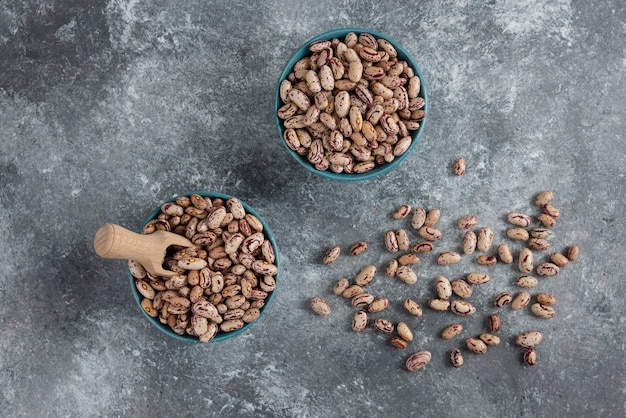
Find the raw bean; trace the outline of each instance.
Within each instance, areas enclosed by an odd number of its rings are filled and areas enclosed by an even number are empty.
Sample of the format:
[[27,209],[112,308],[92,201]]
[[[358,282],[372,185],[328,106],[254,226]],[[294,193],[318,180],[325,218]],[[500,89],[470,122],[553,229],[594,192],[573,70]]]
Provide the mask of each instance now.
[[454,313],[458,315],[464,316],[468,316],[473,314],[476,312],[476,308],[470,303],[463,300],[453,300],[450,304],[450,310]]
[[399,336],[394,336],[390,341],[391,345],[399,349],[406,349],[408,346],[408,342]]
[[500,338],[497,336],[490,334],[484,333],[479,336],[479,338],[486,344],[492,346],[499,345],[500,343]]
[[510,228],[506,230],[506,234],[508,238],[514,240],[525,241],[529,239],[529,233],[527,230],[517,227],[519,228]]
[[377,313],[382,311],[388,308],[390,303],[389,299],[384,297],[382,297],[371,302],[368,307],[368,311],[371,313]]
[[388,334],[393,332],[395,327],[394,326],[391,322],[383,318],[376,318],[373,322],[374,327],[379,331]]
[[397,331],[399,336],[404,339],[404,340],[409,342],[413,340],[413,334],[407,324],[403,322],[399,322],[396,326]]
[[496,295],[494,299],[494,305],[498,307],[502,307],[506,305],[507,304],[511,303],[512,299],[513,298],[511,293],[507,291],[503,291]]
[[431,227],[432,227],[437,223],[440,218],[442,212],[438,209],[431,209],[427,214],[424,222],[424,226]]
[[518,293],[513,299],[511,303],[511,309],[514,310],[518,310],[522,309],[529,304],[531,298],[530,294],[526,291],[521,291],[523,292]]
[[460,324],[452,324],[444,329],[441,334],[442,338],[445,339],[451,339],[459,335],[463,330],[463,326]]
[[450,353],[450,357],[452,365],[456,368],[461,367],[464,363],[464,361],[462,353],[458,348],[453,348]]
[[522,248],[520,251],[518,264],[519,270],[523,273],[530,273],[534,270],[533,254],[530,249],[526,248]]
[[377,270],[376,266],[372,265],[368,265],[361,270],[357,275],[355,279],[355,284],[359,286],[366,286],[372,282],[375,277]]
[[245,324],[243,320],[241,319],[232,319],[230,320],[226,320],[220,324],[220,330],[224,332],[231,332],[235,330],[241,329]]
[[418,230],[423,227],[426,217],[426,213],[424,208],[419,207],[415,209],[414,209],[411,221],[411,225],[413,229]]
[[213,322],[209,322],[207,328],[207,332],[199,336],[199,338],[200,342],[205,343],[209,342],[210,341],[215,337],[218,332],[219,328],[217,323]]
[[159,313],[157,309],[153,306],[153,302],[151,299],[145,298],[141,301],[141,306],[147,314],[151,317],[157,317]]
[[550,243],[546,239],[538,238],[530,238],[528,241],[528,245],[530,249],[534,250],[543,251],[548,250],[550,247]]
[[501,328],[501,321],[499,315],[494,313],[489,316],[488,321],[488,325],[490,332],[499,332]]
[[466,164],[464,158],[463,159],[462,157],[455,160],[453,166],[453,171],[455,175],[460,176],[464,174],[466,169]]
[[559,267],[566,267],[569,263],[569,259],[564,255],[560,253],[551,253],[550,258],[551,262]]
[[260,314],[260,309],[251,307],[247,309],[241,319],[246,323],[251,323],[255,321],[259,318]]
[[516,337],[516,344],[521,347],[527,348],[530,347],[534,347],[542,342],[543,337],[543,333],[540,331],[528,331],[520,334]]
[[138,279],[135,279],[134,282],[136,287],[141,295],[145,298],[152,300],[155,298],[156,294],[155,290],[146,281]]
[[524,350],[523,357],[523,361],[526,366],[534,366],[536,363],[536,351],[533,347],[529,347]]
[[415,244],[410,250],[415,253],[420,253],[431,252],[434,248],[434,244],[433,246],[432,242],[427,241],[423,241]]
[[351,327],[353,331],[360,332],[364,331],[367,327],[368,323],[368,314],[366,310],[361,310],[357,312],[356,312],[353,318]]
[[399,249],[396,235],[394,231],[392,230],[387,230],[385,233],[385,246],[389,252],[395,252],[399,251]]
[[468,215],[458,220],[457,225],[458,228],[463,230],[472,228],[477,225],[477,219],[475,215]]
[[371,294],[363,293],[352,298],[351,303],[353,307],[364,307],[369,305],[374,301],[375,297]]
[[466,340],[466,344],[468,349],[473,352],[477,354],[485,354],[487,351],[487,345],[480,339],[471,337]]
[[422,226],[418,231],[419,235],[423,238],[430,241],[437,241],[442,239],[442,235],[441,231],[435,228],[426,226]]
[[416,254],[412,253],[406,253],[399,257],[398,258],[397,260],[400,265],[415,265],[419,264],[420,260],[418,256]]
[[361,241],[356,243],[351,247],[349,251],[352,256],[360,255],[368,249],[368,245],[365,241]]
[[477,264],[484,266],[492,266],[496,264],[497,260],[495,256],[479,255],[476,260]]
[[345,278],[340,278],[340,279],[336,281],[333,287],[333,291],[336,295],[340,295],[350,286],[349,281]]
[[339,246],[333,246],[326,252],[323,258],[323,264],[328,265],[329,265],[335,262],[338,258],[340,254],[341,250]]
[[425,366],[430,362],[431,358],[431,353],[425,350],[424,351],[420,351],[413,354],[408,358],[405,364],[406,369],[411,372],[414,372]]
[[186,270],[200,270],[207,266],[207,261],[199,258],[190,257],[188,258],[183,258],[177,262],[179,268]]
[[397,245],[400,251],[408,251],[408,250],[410,246],[410,240],[407,233],[404,229],[399,229],[395,232]]
[[512,212],[507,215],[507,221],[513,225],[515,225],[524,228],[528,227],[531,225],[532,221],[531,217],[525,214],[518,212]]
[[538,285],[538,281],[535,277],[527,275],[522,275],[524,276],[520,276],[515,280],[515,284],[519,287],[524,288],[533,288],[537,286]]
[[470,254],[474,252],[476,248],[477,242],[477,238],[476,234],[472,231],[467,231],[464,235],[463,245],[463,249],[465,254]]
[[451,305],[450,301],[443,299],[432,299],[430,300],[429,301],[429,307],[434,310],[439,311],[446,311],[450,309],[450,305]]
[[546,239],[551,237],[553,232],[549,229],[545,228],[534,228],[530,230],[530,236],[534,238],[539,238]]
[[506,264],[512,264],[513,262],[513,256],[510,247],[506,244],[501,244],[497,246],[498,255],[499,257],[502,262]]
[[397,209],[393,212],[393,218],[398,220],[406,218],[411,211],[411,206],[407,204],[403,204]]
[[559,271],[559,267],[556,265],[552,263],[543,263],[539,265],[538,265],[536,269],[538,275],[543,276],[551,277],[556,275]]
[[391,259],[387,264],[385,271],[386,276],[389,277],[393,277],[396,275],[399,265],[399,261],[395,259]]
[[545,226],[551,228],[556,226],[556,222],[554,218],[546,214],[540,214],[536,216],[537,220]]
[[355,284],[356,285],[351,285],[346,289],[343,291],[342,296],[347,299],[350,299],[360,294],[364,293],[364,289],[360,286]]
[[542,292],[536,295],[537,302],[545,306],[551,306],[556,304],[556,300],[554,296],[548,293]]
[[540,304],[541,303],[535,303],[531,305],[531,312],[536,316],[540,318],[546,319],[553,318],[555,315],[555,311],[552,307]]
[[133,260],[128,260],[128,267],[131,274],[134,278],[139,279],[143,279],[147,276],[147,272],[143,266],[139,263]]
[[406,300],[405,298],[403,305],[407,311],[411,314],[415,316],[420,317],[422,316],[423,311],[419,304],[412,300],[407,298]]
[[462,298],[466,299],[471,297],[473,293],[473,289],[464,279],[458,279],[451,282],[451,287],[454,294]]
[[567,257],[569,261],[575,261],[578,259],[579,255],[579,249],[578,245],[573,245],[569,247],[567,251]]
[[543,191],[538,194],[535,199],[535,204],[538,206],[542,207],[549,203],[550,203],[553,198],[554,197],[553,192],[548,190],[549,191]]
[[477,237],[477,247],[476,245],[477,250],[482,252],[486,252],[490,249],[493,239],[493,231],[488,227],[484,227],[479,230]]
[[326,302],[322,299],[318,297],[314,297],[313,299],[312,297],[310,304],[313,311],[319,315],[326,316],[330,314],[331,312],[330,308]]
[[466,275],[466,280],[468,283],[477,285],[482,284],[489,282],[490,278],[491,277],[487,274],[483,273],[470,273]]
[[417,276],[415,272],[408,266],[399,266],[396,272],[396,276],[405,283],[408,284],[415,284],[417,281]]
[[554,219],[558,219],[560,217],[560,213],[558,209],[555,208],[555,207],[548,203],[549,204],[544,205],[543,208],[543,212]]
[[437,264],[442,265],[450,265],[455,264],[461,261],[461,256],[459,253],[452,251],[447,251],[440,253],[438,257],[437,258]]
[[436,290],[439,298],[447,300],[451,297],[452,293],[452,289],[450,281],[444,276],[439,276],[435,281]]

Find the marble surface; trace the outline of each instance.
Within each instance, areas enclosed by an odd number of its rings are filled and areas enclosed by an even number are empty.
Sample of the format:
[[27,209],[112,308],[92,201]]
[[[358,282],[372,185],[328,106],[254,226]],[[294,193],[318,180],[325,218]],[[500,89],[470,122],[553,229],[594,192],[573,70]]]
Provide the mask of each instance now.
[[[518,416],[617,417],[626,415],[625,279],[626,257],[624,117],[626,112],[626,9],[623,1],[586,2],[566,0],[420,1],[266,1],[148,1],[8,0],[0,3],[0,261],[0,415],[9,417],[112,416],[454,416],[481,417]],[[273,228],[283,258],[276,298],[261,321],[244,334],[221,344],[195,345],[166,338],[143,318],[129,291],[124,261],[100,259],[93,251],[93,236],[100,225],[112,221],[133,230],[159,202],[192,190],[209,190],[237,196],[255,208]],[[300,168],[287,154],[275,130],[271,105],[277,77],[291,53],[308,38],[336,27],[371,27],[399,40],[421,65],[430,93],[429,120],[419,145],[397,170],[375,179],[356,183],[329,182]],[[503,320],[502,343],[481,356],[465,352],[465,366],[455,370],[448,361],[448,351],[485,330],[484,317],[495,310],[490,300],[500,290],[515,291],[516,268],[502,264],[488,268],[493,280],[475,291],[476,316],[464,318],[427,309],[438,274],[454,279],[477,268],[470,256],[455,266],[440,267],[433,260],[439,250],[460,248],[456,220],[471,212],[496,232],[495,242],[504,242],[505,215],[513,210],[536,214],[533,197],[542,190],[552,189],[561,215],[551,242],[555,252],[578,243],[581,258],[530,292],[549,291],[557,297],[556,317],[540,321],[529,312],[499,308]],[[405,351],[390,347],[389,337],[370,329],[360,335],[349,330],[353,307],[330,291],[338,277],[352,277],[366,263],[382,267],[393,256],[382,248],[384,230],[409,227],[389,214],[402,203],[441,209],[444,238],[416,269],[420,280],[413,287],[379,274],[370,290],[393,301],[384,317],[408,323],[416,336]],[[545,332],[535,367],[523,367],[513,336],[531,328]],[[344,257],[329,267],[319,263],[324,250],[337,243],[345,250],[358,240],[368,240],[371,249],[358,257]],[[409,374],[403,365],[410,352],[431,350],[433,361],[421,371]],[[313,296],[325,297],[334,311],[328,318],[314,315],[307,305]],[[408,317],[400,304],[408,296],[425,305],[422,318]],[[446,325],[459,321],[466,326],[462,336],[447,342],[438,336]],[[451,162],[461,155],[468,161],[464,177],[451,175]]]

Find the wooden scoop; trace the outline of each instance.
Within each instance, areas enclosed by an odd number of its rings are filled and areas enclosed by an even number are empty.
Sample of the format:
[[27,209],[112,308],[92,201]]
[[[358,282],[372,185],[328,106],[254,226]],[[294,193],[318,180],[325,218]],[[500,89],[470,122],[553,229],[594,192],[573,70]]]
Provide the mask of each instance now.
[[174,245],[188,247],[195,246],[192,242],[180,235],[160,230],[148,235],[139,234],[114,224],[104,224],[96,233],[94,240],[94,247],[98,255],[104,258],[133,260],[139,263],[149,272],[155,275],[167,277],[171,277],[178,274],[162,267],[168,246]]

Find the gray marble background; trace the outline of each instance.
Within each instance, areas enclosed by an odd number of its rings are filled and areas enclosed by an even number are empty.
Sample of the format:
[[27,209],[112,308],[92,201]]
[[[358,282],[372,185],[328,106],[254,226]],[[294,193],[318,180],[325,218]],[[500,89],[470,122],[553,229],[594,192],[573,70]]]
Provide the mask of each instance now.
[[[469,417],[524,416],[617,417],[626,415],[625,283],[626,257],[624,118],[626,114],[626,9],[623,0],[588,2],[576,0],[408,1],[266,1],[207,1],[61,0],[17,1],[0,1],[0,320],[0,415],[9,417],[110,416],[465,416]],[[153,207],[176,194],[205,189],[235,195],[253,206],[272,226],[283,258],[276,298],[260,322],[239,337],[219,344],[185,344],[165,337],[144,319],[130,294],[124,261],[100,259],[93,251],[93,235],[100,225],[111,221],[135,230]],[[309,38],[328,29],[353,26],[375,29],[399,40],[421,65],[430,93],[429,119],[420,144],[397,170],[374,180],[348,184],[327,181],[300,168],[285,151],[275,130],[271,105],[277,77],[291,53]],[[336,278],[353,276],[365,263],[383,266],[392,256],[383,250],[382,232],[405,225],[389,215],[401,203],[441,209],[444,237],[437,250],[459,248],[456,220],[470,212],[496,231],[496,242],[504,242],[505,214],[513,210],[536,213],[532,198],[543,189],[552,189],[561,214],[551,245],[557,252],[576,242],[582,256],[553,279],[541,279],[538,290],[553,292],[558,316],[545,322],[529,313],[502,309],[502,343],[483,356],[465,353],[465,367],[452,369],[446,354],[466,338],[484,331],[483,317],[494,310],[490,300],[499,290],[514,290],[515,268],[502,265],[489,268],[493,281],[476,290],[477,316],[465,319],[427,309],[421,318],[408,317],[399,304],[407,295],[424,304],[433,296],[432,280],[442,273],[453,280],[476,268],[470,256],[455,266],[437,267],[433,255],[422,257],[414,287],[381,275],[370,290],[394,301],[387,318],[407,321],[416,336],[405,351],[391,347],[386,336],[371,330],[359,335],[349,330],[353,307],[330,292]],[[527,329],[541,329],[547,337],[538,348],[538,366],[523,367],[513,336]],[[357,258],[344,257],[330,267],[320,265],[321,253],[335,243],[345,249],[360,239],[370,242],[370,250]],[[414,374],[402,367],[410,353],[426,348],[434,354],[431,364]],[[334,311],[330,317],[315,316],[308,307],[311,296],[324,296]],[[467,327],[462,337],[447,342],[438,336],[442,328],[458,319]],[[466,176],[452,176],[450,163],[461,155],[468,161]]]

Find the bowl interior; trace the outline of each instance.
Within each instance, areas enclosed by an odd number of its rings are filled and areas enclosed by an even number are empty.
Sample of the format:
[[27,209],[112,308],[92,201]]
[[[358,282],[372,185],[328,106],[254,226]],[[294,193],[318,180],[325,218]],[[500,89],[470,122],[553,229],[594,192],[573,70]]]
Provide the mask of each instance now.
[[[176,333],[167,325],[160,322],[158,318],[154,318],[148,315],[141,306],[141,302],[143,297],[136,288],[132,274],[128,270],[128,275],[133,296],[141,312],[148,320],[151,323],[161,331],[171,337],[181,341],[196,343],[201,343],[197,337],[189,335],[180,335]],[[250,323],[246,323],[241,329],[229,332],[220,332],[209,342],[218,342],[227,340],[240,334],[248,329],[261,319],[273,299],[275,293],[274,289],[265,300],[265,305],[261,308],[259,317],[254,321]],[[275,257],[275,264],[280,268],[280,256],[274,235],[264,219],[252,208],[247,204],[240,200],[247,213],[250,213],[259,219],[263,226],[263,231],[267,239],[269,239],[274,247]],[[192,194],[198,194],[205,197],[215,198],[230,199],[232,196],[220,193],[201,191],[197,191],[179,196],[189,196]],[[137,232],[140,232],[145,225],[151,220],[157,217],[160,212],[160,204],[146,218]],[[275,277],[278,286],[280,270]],[[162,203],[175,202],[175,197]]]
[[[376,31],[362,28],[341,28],[322,33],[308,40],[292,54],[279,76],[274,96],[274,114],[275,122],[282,143],[295,160],[308,170],[323,177],[343,181],[354,181],[370,179],[388,172],[404,161],[417,144],[425,127],[428,116],[428,91],[422,72],[417,62],[401,44],[392,38]],[[419,128],[411,133],[413,139],[406,152],[389,163],[378,166],[366,173],[335,173],[329,170],[322,171],[317,169],[303,156],[294,151],[287,146],[283,138],[285,129],[282,121],[276,114],[278,110],[283,104],[279,92],[280,83],[291,73],[296,62],[305,57],[310,55],[309,46],[312,42],[322,40],[343,39],[350,31],[357,34],[369,33],[376,37],[387,40],[396,48],[399,59],[404,60],[413,68],[414,72],[421,80],[421,88],[419,96],[424,99],[426,115]]]

